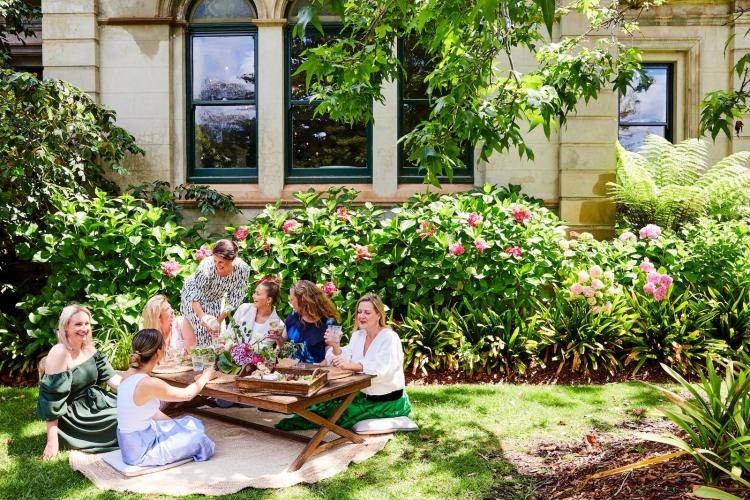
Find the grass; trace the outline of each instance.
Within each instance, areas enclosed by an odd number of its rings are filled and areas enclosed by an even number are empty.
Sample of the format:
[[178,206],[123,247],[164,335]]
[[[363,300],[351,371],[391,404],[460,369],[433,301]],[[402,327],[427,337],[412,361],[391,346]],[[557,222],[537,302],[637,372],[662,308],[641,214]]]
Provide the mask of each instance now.
[[[369,499],[374,498],[483,498],[501,493],[503,498],[531,498],[535,487],[531,480],[518,474],[505,457],[506,450],[522,451],[539,442],[578,440],[589,430],[616,431],[618,424],[645,409],[648,416],[655,416],[654,407],[665,402],[656,391],[637,382],[594,386],[467,385],[432,387],[410,387],[408,391],[414,407],[412,417],[421,427],[420,432],[397,435],[379,454],[364,462],[350,467],[336,476],[313,485],[297,486],[281,490],[246,490],[226,498],[300,499],[305,498]],[[39,458],[45,442],[45,426],[35,415],[37,390],[0,387],[0,498],[26,499],[49,498],[84,499],[145,498],[141,495],[129,495],[99,490],[80,474],[71,470],[67,463],[67,453],[62,453],[56,461],[42,462]]]

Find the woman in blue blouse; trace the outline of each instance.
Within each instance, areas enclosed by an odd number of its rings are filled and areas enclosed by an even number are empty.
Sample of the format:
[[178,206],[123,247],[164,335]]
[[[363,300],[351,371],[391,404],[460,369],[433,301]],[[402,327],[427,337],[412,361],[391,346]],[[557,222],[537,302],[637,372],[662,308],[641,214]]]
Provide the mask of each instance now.
[[326,345],[323,337],[327,328],[340,320],[340,314],[331,300],[317,285],[307,280],[300,280],[290,288],[289,298],[293,311],[285,320],[285,330],[275,333],[276,342],[280,345],[287,341],[303,344],[302,348],[297,351],[292,357],[306,363],[319,363],[325,359]]

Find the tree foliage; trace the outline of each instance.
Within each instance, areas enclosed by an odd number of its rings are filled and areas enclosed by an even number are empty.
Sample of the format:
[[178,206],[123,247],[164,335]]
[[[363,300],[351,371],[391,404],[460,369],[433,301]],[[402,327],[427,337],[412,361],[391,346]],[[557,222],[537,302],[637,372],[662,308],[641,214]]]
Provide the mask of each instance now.
[[[438,176],[451,174],[453,168],[461,165],[465,143],[481,145],[480,157],[485,160],[494,152],[501,152],[514,148],[523,156],[534,159],[522,126],[527,125],[529,131],[541,125],[548,138],[553,127],[561,124],[581,99],[585,101],[596,98],[602,89],[610,85],[623,92],[638,67],[637,50],[624,48],[609,38],[592,39],[591,33],[635,29],[616,5],[600,6],[598,2],[576,0],[555,10],[555,0],[485,0],[469,3],[456,0],[374,0],[358,1],[336,0],[314,0],[300,10],[294,34],[302,37],[309,23],[323,31],[318,15],[324,4],[342,17],[342,36],[305,51],[305,60],[298,70],[305,78],[313,100],[320,101],[315,111],[351,124],[364,118],[372,121],[372,101],[383,102],[382,82],[403,77],[403,68],[393,48],[396,38],[417,45],[426,55],[432,69],[424,78],[431,107],[431,116],[403,138],[409,160],[423,168],[426,182],[439,185]],[[592,30],[575,37],[566,37],[556,42],[550,42],[553,20],[575,12],[586,17]],[[538,62],[535,69],[524,72],[514,62],[514,55],[524,51],[532,53]]]
[[[718,90],[707,93],[701,102],[700,131],[701,135],[709,133],[714,141],[721,132],[731,139],[733,126],[738,136],[743,127],[742,116],[750,111],[748,104],[750,100],[750,53],[743,55],[734,65],[732,70],[737,76],[739,83],[734,90]],[[736,10],[735,23],[747,14],[749,8],[738,6]],[[725,45],[725,52],[735,38],[735,34],[731,34]],[[745,32],[746,37],[750,32]]]
[[10,62],[10,40],[17,40],[23,42],[24,37],[31,37],[35,35],[30,26],[30,21],[41,17],[41,12],[39,8],[31,6],[22,0],[0,0],[0,18],[2,21],[0,24],[0,67],[7,66]]

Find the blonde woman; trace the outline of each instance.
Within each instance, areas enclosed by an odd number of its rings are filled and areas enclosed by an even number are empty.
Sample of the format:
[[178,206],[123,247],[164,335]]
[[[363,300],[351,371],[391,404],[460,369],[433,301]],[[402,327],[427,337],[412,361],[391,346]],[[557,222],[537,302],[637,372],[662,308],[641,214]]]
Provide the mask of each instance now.
[[117,417],[115,396],[99,387],[104,381],[111,388],[116,390],[121,380],[104,355],[96,350],[93,344],[90,312],[82,306],[71,305],[64,308],[59,319],[57,333],[58,342],[49,352],[44,363],[44,372],[40,381],[37,409],[38,416],[47,422],[47,441],[43,454],[44,459],[53,459],[60,449],[77,449],[90,452],[102,452],[117,449],[116,431]]
[[[396,332],[386,326],[385,306],[376,294],[366,294],[357,303],[357,321],[360,328],[352,334],[349,345],[341,347],[340,341],[327,332],[325,336],[326,343],[330,346],[325,359],[333,366],[348,370],[374,375],[370,386],[362,390],[346,409],[337,422],[340,426],[347,428],[364,419],[397,417],[410,415],[411,405],[404,390],[405,380],[403,369],[404,356],[401,342]],[[317,425],[296,415],[278,422],[277,427],[284,430],[314,429]],[[339,407],[341,400],[334,400],[313,406],[310,410],[327,418]]]
[[290,288],[289,298],[293,311],[285,320],[285,330],[277,331],[273,337],[279,345],[289,340],[304,345],[292,357],[306,363],[319,363],[325,359],[325,346],[324,335],[328,327],[340,320],[340,314],[331,300],[318,286],[308,280],[300,280]]
[[158,329],[163,335],[165,346],[169,349],[179,349],[186,352],[191,346],[186,346],[183,336],[183,330],[185,318],[181,316],[176,318],[173,310],[167,299],[164,295],[159,294],[149,299],[144,308],[142,315],[142,329]]

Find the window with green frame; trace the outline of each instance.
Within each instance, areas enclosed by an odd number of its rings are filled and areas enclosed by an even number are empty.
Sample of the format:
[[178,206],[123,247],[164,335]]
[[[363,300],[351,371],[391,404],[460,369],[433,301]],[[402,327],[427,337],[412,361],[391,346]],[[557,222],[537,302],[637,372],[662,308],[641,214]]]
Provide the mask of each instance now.
[[192,6],[186,46],[187,64],[187,140],[188,182],[257,182],[257,31],[251,20],[257,17],[254,6],[248,0],[201,0]]
[[673,65],[666,63],[643,63],[642,68],[652,80],[648,85],[642,82],[638,74],[627,89],[626,93],[619,96],[619,130],[618,137],[622,147],[630,151],[638,151],[647,135],[652,134],[658,135],[670,141],[674,141],[673,134]]
[[[424,120],[428,119],[432,108],[427,92],[427,85],[424,80],[427,75],[433,71],[432,64],[421,47],[406,40],[399,40],[398,47],[399,57],[404,67],[405,73],[399,81],[399,102],[398,137],[402,137],[411,131]],[[399,182],[406,183],[423,182],[424,174],[414,163],[410,162],[401,141],[398,150],[398,170]],[[465,166],[454,169],[452,183],[466,183],[473,184],[473,147],[466,146],[462,160]],[[448,182],[448,177],[439,177],[440,182]]]
[[304,59],[302,53],[307,49],[315,46],[338,34],[342,26],[331,12],[324,10],[319,13],[324,30],[323,36],[313,26],[307,30],[303,39],[292,35],[298,12],[307,3],[303,0],[292,3],[288,12],[287,46],[287,72],[286,171],[286,181],[291,182],[319,183],[334,182],[368,182],[372,180],[371,156],[371,127],[363,121],[350,126],[338,123],[325,116],[314,116],[314,110],[318,102],[312,99],[306,90],[304,75],[293,75]]

